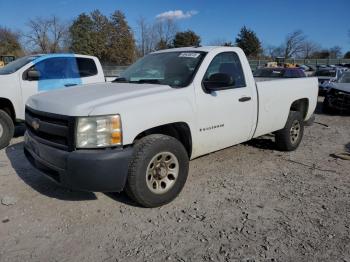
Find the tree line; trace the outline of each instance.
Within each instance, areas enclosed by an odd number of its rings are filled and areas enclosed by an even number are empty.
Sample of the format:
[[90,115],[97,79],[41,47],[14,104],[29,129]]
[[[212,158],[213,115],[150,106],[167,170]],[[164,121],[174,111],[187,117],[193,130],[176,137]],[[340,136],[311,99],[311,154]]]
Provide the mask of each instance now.
[[[19,32],[0,26],[0,55],[14,55],[18,57],[30,53],[47,53],[70,52],[97,56],[105,64],[129,65],[138,58],[156,50],[189,46],[199,46],[202,38],[192,30],[180,31],[174,19],[159,19],[149,22],[145,17],[140,17],[137,22],[137,34],[131,29],[123,12],[117,10],[108,16],[102,14],[98,9],[90,13],[82,13],[70,23],[64,22],[55,16],[30,19],[27,24],[28,31],[24,32]],[[318,44],[310,40],[300,29],[286,35],[285,40],[278,46],[263,46],[262,42],[252,29],[243,26],[234,41],[217,41],[212,44],[226,46],[237,46],[242,48],[249,58],[263,58],[272,59],[276,57],[312,59],[313,58],[350,58],[350,50],[343,55],[340,46],[335,46],[326,50]]]

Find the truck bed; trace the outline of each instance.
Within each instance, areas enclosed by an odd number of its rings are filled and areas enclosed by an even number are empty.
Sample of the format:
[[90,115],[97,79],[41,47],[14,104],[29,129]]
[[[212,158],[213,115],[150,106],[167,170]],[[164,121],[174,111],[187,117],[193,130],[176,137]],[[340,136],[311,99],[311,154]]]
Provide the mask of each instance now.
[[308,109],[305,118],[306,121],[311,117],[316,107],[317,102],[318,86],[317,78],[295,78],[293,79],[263,80],[257,78],[256,85],[258,93],[258,120],[254,138],[283,128],[288,117],[289,111],[293,102],[300,99],[308,99]]

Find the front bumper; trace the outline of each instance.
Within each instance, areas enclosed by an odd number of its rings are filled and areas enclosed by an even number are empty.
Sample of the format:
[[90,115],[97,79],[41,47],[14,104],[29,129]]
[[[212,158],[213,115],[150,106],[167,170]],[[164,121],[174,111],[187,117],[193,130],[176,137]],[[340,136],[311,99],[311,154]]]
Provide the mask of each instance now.
[[339,91],[337,91],[330,94],[327,94],[327,97],[328,103],[330,107],[340,111],[350,112],[350,94],[348,93],[343,92]]
[[27,158],[32,165],[52,180],[66,187],[77,190],[96,192],[119,192],[123,190],[126,182],[129,162],[131,158],[133,151],[132,147],[121,149],[89,150],[78,150],[71,152],[65,151],[52,147],[46,145],[39,142],[26,131],[25,138],[24,151]]

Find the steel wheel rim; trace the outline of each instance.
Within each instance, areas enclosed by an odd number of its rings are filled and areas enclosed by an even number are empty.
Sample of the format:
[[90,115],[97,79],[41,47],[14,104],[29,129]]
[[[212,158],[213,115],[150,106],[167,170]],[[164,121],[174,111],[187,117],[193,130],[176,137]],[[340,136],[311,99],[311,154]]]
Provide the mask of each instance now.
[[0,139],[3,135],[3,131],[4,132],[2,124],[0,122]]
[[179,163],[177,157],[173,153],[167,152],[162,152],[157,154],[152,158],[147,167],[146,176],[146,182],[148,189],[152,192],[156,194],[163,194],[169,191],[175,184],[178,177],[179,171]]
[[294,120],[291,127],[290,132],[290,137],[292,144],[295,144],[298,140],[300,135],[301,127],[300,122],[298,120]]

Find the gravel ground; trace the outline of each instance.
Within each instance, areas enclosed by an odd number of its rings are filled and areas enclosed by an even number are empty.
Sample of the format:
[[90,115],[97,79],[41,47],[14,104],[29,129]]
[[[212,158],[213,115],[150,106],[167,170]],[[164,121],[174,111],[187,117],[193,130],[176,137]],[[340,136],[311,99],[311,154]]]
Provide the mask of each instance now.
[[288,153],[275,151],[271,138],[266,137],[220,151],[191,161],[189,178],[183,191],[175,201],[161,208],[147,209],[136,206],[123,194],[84,193],[71,191],[60,187],[38,174],[28,163],[23,154],[23,137],[15,138],[7,149],[0,152],[0,261],[350,261],[350,161],[333,158],[332,154],[350,149],[350,116],[329,116],[318,113],[314,126],[306,128],[303,142],[297,151]]

